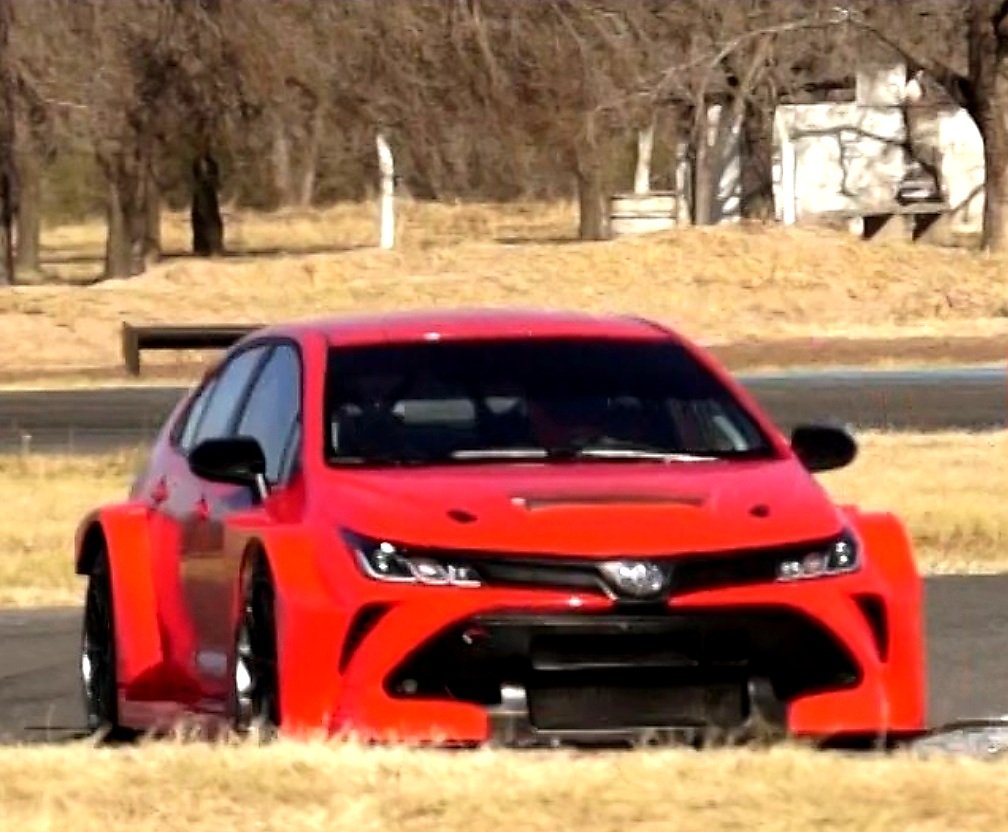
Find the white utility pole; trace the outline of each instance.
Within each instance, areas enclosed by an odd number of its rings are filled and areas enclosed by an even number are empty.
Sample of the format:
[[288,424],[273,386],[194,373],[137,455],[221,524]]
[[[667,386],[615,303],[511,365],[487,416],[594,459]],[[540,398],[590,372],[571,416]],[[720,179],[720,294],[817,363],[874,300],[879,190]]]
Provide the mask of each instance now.
[[655,128],[655,123],[653,119],[645,128],[638,130],[637,139],[637,156],[634,183],[634,193],[638,195],[650,193],[650,179]]
[[789,126],[778,110],[774,117],[777,136],[780,143],[780,195],[782,204],[781,209],[781,220],[784,225],[793,225],[796,221],[796,161],[795,144],[790,132]]
[[387,250],[394,248],[395,238],[394,172],[394,161],[390,146],[382,134],[378,132],[376,140],[379,168],[381,177],[380,184],[380,247]]

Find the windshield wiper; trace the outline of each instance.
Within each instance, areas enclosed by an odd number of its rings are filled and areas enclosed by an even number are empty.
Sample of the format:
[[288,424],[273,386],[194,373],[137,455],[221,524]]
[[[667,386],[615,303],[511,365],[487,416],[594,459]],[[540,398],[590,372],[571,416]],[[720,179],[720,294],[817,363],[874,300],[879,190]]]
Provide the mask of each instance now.
[[550,459],[567,461],[583,459],[674,462],[700,462],[713,461],[719,458],[716,454],[693,453],[666,449],[654,444],[613,438],[602,435],[597,435],[582,438],[549,448],[548,453]]
[[459,449],[451,452],[450,457],[455,460],[474,461],[485,460],[546,459],[548,455],[547,449],[535,447],[512,447],[508,448],[493,448]]
[[621,448],[586,447],[582,448],[567,449],[573,458],[656,461],[667,462],[706,462],[715,461],[719,458],[715,456],[678,452],[667,452],[656,450],[640,448]]
[[701,462],[716,461],[719,456],[666,451],[647,447],[591,445],[572,444],[548,448],[536,447],[513,447],[458,449],[452,451],[445,457],[418,457],[378,454],[363,456],[331,456],[331,462],[336,465],[397,467],[437,464],[449,461],[468,462],[493,461],[530,461],[571,462],[581,460],[610,460],[676,462]]
[[571,444],[547,448],[535,447],[515,447],[460,449],[450,452],[451,459],[460,461],[503,460],[547,460],[557,462],[584,459],[599,459],[674,462],[700,462],[717,460],[716,456],[666,451],[650,447],[607,445],[590,445]]

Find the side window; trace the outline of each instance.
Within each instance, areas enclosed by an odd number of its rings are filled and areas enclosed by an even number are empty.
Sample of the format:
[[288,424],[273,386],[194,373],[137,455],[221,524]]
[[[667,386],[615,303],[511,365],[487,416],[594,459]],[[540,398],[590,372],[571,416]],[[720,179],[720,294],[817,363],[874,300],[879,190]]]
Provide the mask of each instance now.
[[293,452],[289,447],[297,431],[300,414],[301,368],[299,356],[293,347],[283,345],[276,348],[262,369],[247,400],[244,411],[236,429],[236,434],[254,437],[263,447],[267,463],[266,477],[274,484],[283,478]]
[[216,383],[216,378],[211,378],[196,396],[181,421],[181,425],[176,430],[175,436],[177,444],[182,451],[186,452],[191,449],[197,428],[211,396]]
[[231,424],[251,378],[267,349],[267,344],[243,351],[230,360],[217,377],[214,387],[195,432],[193,442],[197,442],[210,438],[216,438],[227,435]]

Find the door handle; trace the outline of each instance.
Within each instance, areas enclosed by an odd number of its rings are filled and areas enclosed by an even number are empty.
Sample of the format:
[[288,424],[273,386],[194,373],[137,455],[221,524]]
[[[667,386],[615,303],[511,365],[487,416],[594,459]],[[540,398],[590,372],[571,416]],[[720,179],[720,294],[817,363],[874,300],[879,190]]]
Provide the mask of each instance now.
[[169,496],[169,490],[167,481],[165,477],[161,477],[152,488],[149,497],[150,503],[155,507],[159,506],[167,500]]

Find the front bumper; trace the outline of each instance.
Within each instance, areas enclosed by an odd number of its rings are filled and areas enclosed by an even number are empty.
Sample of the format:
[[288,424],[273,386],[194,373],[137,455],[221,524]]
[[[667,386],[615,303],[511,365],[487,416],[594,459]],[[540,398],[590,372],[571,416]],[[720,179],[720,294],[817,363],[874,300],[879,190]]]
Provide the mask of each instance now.
[[918,581],[896,589],[868,570],[859,574],[793,584],[765,584],[709,590],[673,598],[659,607],[629,608],[598,596],[527,590],[390,587],[358,608],[343,629],[344,638],[325,661],[339,671],[329,678],[319,673],[319,653],[314,655],[310,692],[290,686],[284,721],[318,726],[320,718],[331,733],[350,732],[364,738],[418,742],[482,743],[495,740],[511,745],[627,741],[704,736],[744,736],[764,730],[818,738],[915,734],[925,726],[923,649]]

